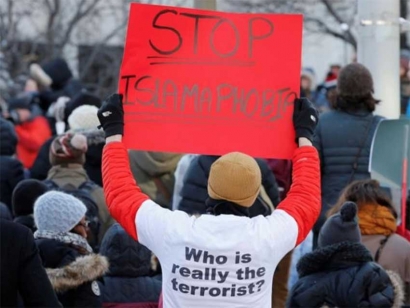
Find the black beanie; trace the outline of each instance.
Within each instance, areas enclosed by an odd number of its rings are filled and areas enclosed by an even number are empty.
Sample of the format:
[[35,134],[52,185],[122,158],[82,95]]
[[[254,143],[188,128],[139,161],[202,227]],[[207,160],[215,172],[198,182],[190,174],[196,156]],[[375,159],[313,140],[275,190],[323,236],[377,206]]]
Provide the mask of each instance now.
[[43,64],[42,68],[47,75],[51,78],[52,82],[51,86],[53,90],[58,90],[62,89],[73,76],[71,71],[66,61],[60,58],[57,58]]
[[337,86],[337,90],[339,95],[345,97],[359,98],[364,97],[374,92],[373,80],[370,71],[364,66],[358,63],[353,63],[344,67],[341,71],[338,77]]
[[81,91],[76,95],[68,102],[67,102],[64,113],[65,119],[65,121],[67,121],[72,112],[79,106],[88,105],[94,106],[98,108],[100,107],[102,102],[98,97],[84,91]]
[[29,180],[24,180],[19,183],[15,188],[13,192],[12,198],[12,202],[13,212],[15,216],[23,216],[33,214],[33,210],[34,204],[38,197],[39,197],[48,191],[47,186],[43,182],[33,179],[27,179]]
[[360,230],[358,225],[357,212],[357,205],[353,202],[346,202],[341,208],[340,212],[329,217],[323,226],[320,231],[318,242],[318,246],[321,247],[330,245],[335,244],[346,241],[351,242],[361,242],[361,237]]

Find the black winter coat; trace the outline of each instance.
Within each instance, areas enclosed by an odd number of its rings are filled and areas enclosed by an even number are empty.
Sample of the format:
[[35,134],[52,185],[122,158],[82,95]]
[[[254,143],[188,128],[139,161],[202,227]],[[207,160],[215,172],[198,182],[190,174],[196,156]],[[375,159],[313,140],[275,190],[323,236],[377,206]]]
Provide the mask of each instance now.
[[[89,130],[85,131],[77,131],[83,134],[87,137],[88,149],[86,155],[86,160],[84,167],[91,181],[102,187],[102,175],[101,171],[102,157],[102,153],[105,143],[104,132],[101,130]],[[55,137],[53,137],[43,144],[31,169],[30,170],[32,178],[39,180],[46,180],[48,172],[51,168],[49,159],[49,155],[50,147],[52,142]]]
[[119,224],[115,224],[106,233],[101,246],[100,253],[107,257],[110,263],[110,269],[108,274],[104,277],[104,281],[101,284],[103,302],[104,306],[115,307],[132,307],[157,308],[161,289],[161,279],[156,277],[150,277],[150,268],[151,252],[144,246],[133,240],[124,230]]
[[[207,185],[211,166],[220,156],[211,156],[201,155],[193,159],[187,171],[183,181],[183,187],[181,191],[181,200],[177,208],[189,214],[205,214],[207,208],[205,203],[208,198]],[[256,159],[262,174],[262,184],[268,196],[275,207],[279,204],[280,201],[277,183],[274,175],[267,165],[266,161],[260,159]],[[265,206],[261,205],[261,200],[258,198],[255,203],[250,209],[251,218],[252,217],[262,214],[271,214],[265,212]]]
[[396,300],[395,295],[400,296],[396,292],[388,274],[378,264],[374,263],[370,252],[360,243],[344,242],[320,248],[302,257],[298,263],[297,268],[299,275],[299,279],[292,289],[288,298],[287,307],[320,307],[324,306],[333,307],[392,307]]
[[0,156],[0,201],[7,205],[11,212],[12,211],[11,200],[14,189],[20,181],[24,180],[24,168],[20,161],[12,157],[8,156]]
[[42,239],[36,240],[44,267],[47,268],[47,273],[54,289],[60,301],[64,307],[101,307],[102,305],[100,289],[96,280],[102,277],[108,269],[108,263],[106,259],[101,256],[93,254],[84,256],[79,253],[76,249],[56,240]]
[[37,229],[35,225],[35,223],[33,215],[26,215],[22,216],[18,216],[14,218],[14,222],[19,224],[23,225],[28,228],[34,233]]
[[321,115],[315,132],[314,145],[319,152],[321,164],[322,210],[320,217],[314,229],[318,232],[326,219],[326,213],[336,202],[341,192],[349,183],[353,169],[353,165],[361,147],[364,144],[357,162],[357,168],[354,174],[353,180],[359,180],[370,178],[368,170],[372,139],[378,124],[383,119],[366,111],[358,111],[354,113],[350,113],[338,111],[330,111]]
[[1,272],[0,279],[0,307],[16,307],[18,302],[18,295],[19,293],[26,307],[61,307],[55,294],[45,271],[42,266],[37,247],[36,247],[32,233],[29,229],[15,223],[4,220],[0,220],[0,246],[1,244],[0,255]]

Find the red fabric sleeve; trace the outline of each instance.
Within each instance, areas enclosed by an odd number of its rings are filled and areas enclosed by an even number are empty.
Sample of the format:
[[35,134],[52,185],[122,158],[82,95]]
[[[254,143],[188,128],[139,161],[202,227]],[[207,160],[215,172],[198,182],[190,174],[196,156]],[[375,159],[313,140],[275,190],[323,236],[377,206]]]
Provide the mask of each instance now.
[[45,142],[47,140],[51,137],[51,131],[49,125],[47,121],[44,117],[36,117],[33,121],[21,124],[16,126],[15,129],[18,136],[18,142],[27,150],[33,152],[37,152]]
[[114,142],[105,146],[103,153],[102,167],[103,183],[104,190],[106,201],[109,211],[112,216],[126,231],[126,232],[136,240],[138,240],[137,236],[136,215],[138,210],[144,201],[150,198],[141,192],[141,190],[137,185],[130,170],[128,154],[124,144],[120,142]]
[[312,228],[319,216],[321,208],[320,172],[320,164],[317,150],[312,146],[306,146],[296,149],[293,159],[292,185],[286,197],[279,205],[277,209],[285,211],[296,220],[298,227],[298,236],[296,246],[304,240]]

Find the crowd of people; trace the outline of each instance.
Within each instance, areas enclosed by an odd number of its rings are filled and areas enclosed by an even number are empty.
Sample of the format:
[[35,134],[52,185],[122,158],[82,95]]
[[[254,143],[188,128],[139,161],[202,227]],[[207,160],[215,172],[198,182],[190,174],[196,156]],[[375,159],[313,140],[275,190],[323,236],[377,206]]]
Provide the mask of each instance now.
[[[230,153],[223,156],[165,153],[129,150],[122,143],[124,120],[121,95],[114,94],[103,100],[88,92],[73,75],[65,60],[55,59],[42,64],[33,63],[29,66],[25,90],[17,96],[7,100],[0,119],[0,205],[1,251],[0,307],[323,307],[402,307],[410,305],[410,236],[398,233],[400,207],[393,203],[386,187],[371,179],[368,170],[371,143],[378,124],[383,118],[372,114],[379,102],[374,96],[372,76],[367,68],[355,62],[344,67],[332,66],[323,84],[316,87],[312,69],[303,69],[301,75],[301,98],[295,100],[293,120],[298,145],[292,160],[253,158],[241,153]],[[260,142],[275,142],[274,136],[264,136]]]

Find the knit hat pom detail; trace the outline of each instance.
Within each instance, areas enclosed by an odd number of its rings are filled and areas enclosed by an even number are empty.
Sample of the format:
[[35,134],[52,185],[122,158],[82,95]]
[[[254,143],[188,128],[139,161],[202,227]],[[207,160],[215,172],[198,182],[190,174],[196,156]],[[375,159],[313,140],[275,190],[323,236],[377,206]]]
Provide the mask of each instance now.
[[347,222],[354,221],[355,218],[357,213],[357,205],[353,202],[347,202],[345,203],[344,203],[340,211],[340,214],[343,221]]
[[76,149],[85,152],[87,151],[87,139],[84,135],[80,134],[74,134],[72,137],[71,141],[71,145]]

